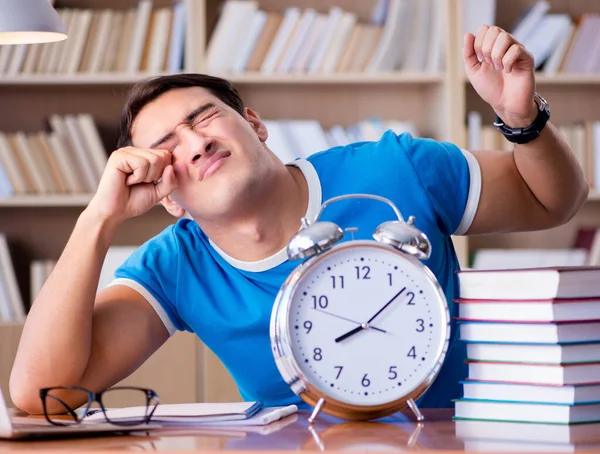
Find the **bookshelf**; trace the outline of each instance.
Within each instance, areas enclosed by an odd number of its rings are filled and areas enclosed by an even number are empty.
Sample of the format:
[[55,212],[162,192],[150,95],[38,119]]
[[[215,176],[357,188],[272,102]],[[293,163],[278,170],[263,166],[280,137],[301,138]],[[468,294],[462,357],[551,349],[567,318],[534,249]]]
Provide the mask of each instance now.
[[[443,19],[443,64],[441,70],[429,72],[404,72],[309,74],[263,74],[259,72],[232,75],[222,74],[236,85],[246,103],[266,119],[317,119],[326,129],[336,124],[349,125],[371,116],[397,120],[412,120],[422,135],[453,142],[466,148],[465,116],[469,110],[478,109],[487,123],[493,120],[491,108],[483,105],[469,85],[462,68],[462,0],[430,0]],[[128,87],[151,74],[134,71],[114,73],[0,75],[0,96],[4,107],[0,117],[0,131],[36,131],[45,129],[48,115],[85,112],[93,115],[105,147],[111,151],[116,141],[118,122]],[[23,299],[29,301],[29,262],[34,259],[58,259],[79,214],[92,196],[87,194],[71,195],[24,195],[0,199],[0,230],[7,235]],[[539,76],[537,89],[551,102],[553,121],[558,124],[575,118],[585,120],[597,119],[595,99],[600,101],[600,75],[559,74],[553,77]],[[568,247],[579,224],[600,224],[595,201],[600,200],[600,192],[594,192],[580,214],[566,226],[543,232],[456,238],[457,249],[462,263],[466,263],[469,252],[485,247]],[[187,9],[183,71],[205,72],[209,39],[215,29],[222,0],[181,0]],[[215,358],[200,345],[190,347],[188,339],[186,354],[193,356],[192,370],[203,385],[176,385],[189,389],[186,398],[213,400],[237,398],[231,380]],[[282,13],[289,7],[313,8],[322,14],[337,5],[356,14],[359,21],[368,23],[376,0],[346,0],[340,4],[331,0],[257,0],[260,10]],[[126,221],[115,238],[114,245],[139,244],[175,221],[160,207],[155,207],[144,216]],[[55,0],[56,8],[127,9],[136,6],[135,0]],[[534,0],[501,0],[496,12],[497,24],[509,29],[517,17]],[[576,15],[588,11],[600,11],[600,4],[578,0],[551,0],[551,9]],[[170,356],[162,353],[162,366],[146,368],[140,381],[167,369],[174,377],[181,365],[179,352]],[[0,350],[0,386],[6,388],[6,369],[11,360],[1,359],[10,355],[7,348]],[[0,325],[0,336],[19,337],[20,329]],[[170,6],[176,3],[169,0],[153,0],[156,8]],[[163,349],[167,349],[180,340],[173,338]]]

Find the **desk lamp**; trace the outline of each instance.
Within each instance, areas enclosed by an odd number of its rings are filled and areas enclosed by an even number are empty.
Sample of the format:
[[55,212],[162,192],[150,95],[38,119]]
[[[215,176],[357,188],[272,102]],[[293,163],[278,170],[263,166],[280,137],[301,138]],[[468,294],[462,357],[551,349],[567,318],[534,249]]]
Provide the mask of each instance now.
[[51,5],[49,0],[0,0],[0,45],[5,44],[16,44],[37,43],[54,42],[63,40],[67,38],[66,30],[58,14]]

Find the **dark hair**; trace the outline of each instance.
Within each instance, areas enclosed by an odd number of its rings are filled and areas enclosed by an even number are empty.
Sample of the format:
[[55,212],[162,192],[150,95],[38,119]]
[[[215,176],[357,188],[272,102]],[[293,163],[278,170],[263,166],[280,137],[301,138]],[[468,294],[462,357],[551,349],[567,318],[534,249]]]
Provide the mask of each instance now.
[[241,115],[244,115],[244,104],[238,92],[230,82],[224,79],[203,74],[190,73],[160,76],[145,80],[134,85],[130,91],[121,115],[120,130],[116,148],[131,145],[131,128],[135,119],[141,110],[149,103],[170,90],[178,88],[201,87],[206,89]]

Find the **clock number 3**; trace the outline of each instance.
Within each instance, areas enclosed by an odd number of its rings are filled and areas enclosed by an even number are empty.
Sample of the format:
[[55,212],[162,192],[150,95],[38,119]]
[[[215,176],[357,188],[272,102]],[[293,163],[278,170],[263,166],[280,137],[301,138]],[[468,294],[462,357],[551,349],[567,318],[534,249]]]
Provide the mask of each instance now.
[[417,319],[416,321],[418,325],[417,329],[416,327],[416,332],[423,332],[425,329],[424,324],[424,320],[422,319]]

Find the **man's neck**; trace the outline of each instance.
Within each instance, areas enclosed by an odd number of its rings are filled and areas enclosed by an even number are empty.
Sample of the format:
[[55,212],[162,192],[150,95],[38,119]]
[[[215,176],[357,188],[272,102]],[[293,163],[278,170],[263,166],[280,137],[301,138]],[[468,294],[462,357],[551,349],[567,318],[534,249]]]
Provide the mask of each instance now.
[[308,182],[300,169],[294,166],[286,166],[284,171],[278,174],[270,186],[264,192],[260,200],[246,216],[233,219],[224,224],[209,224],[201,223],[201,227],[211,240],[220,249],[228,255],[238,260],[252,262],[267,258],[285,248],[290,238],[300,229],[301,219],[306,214],[309,200]]

